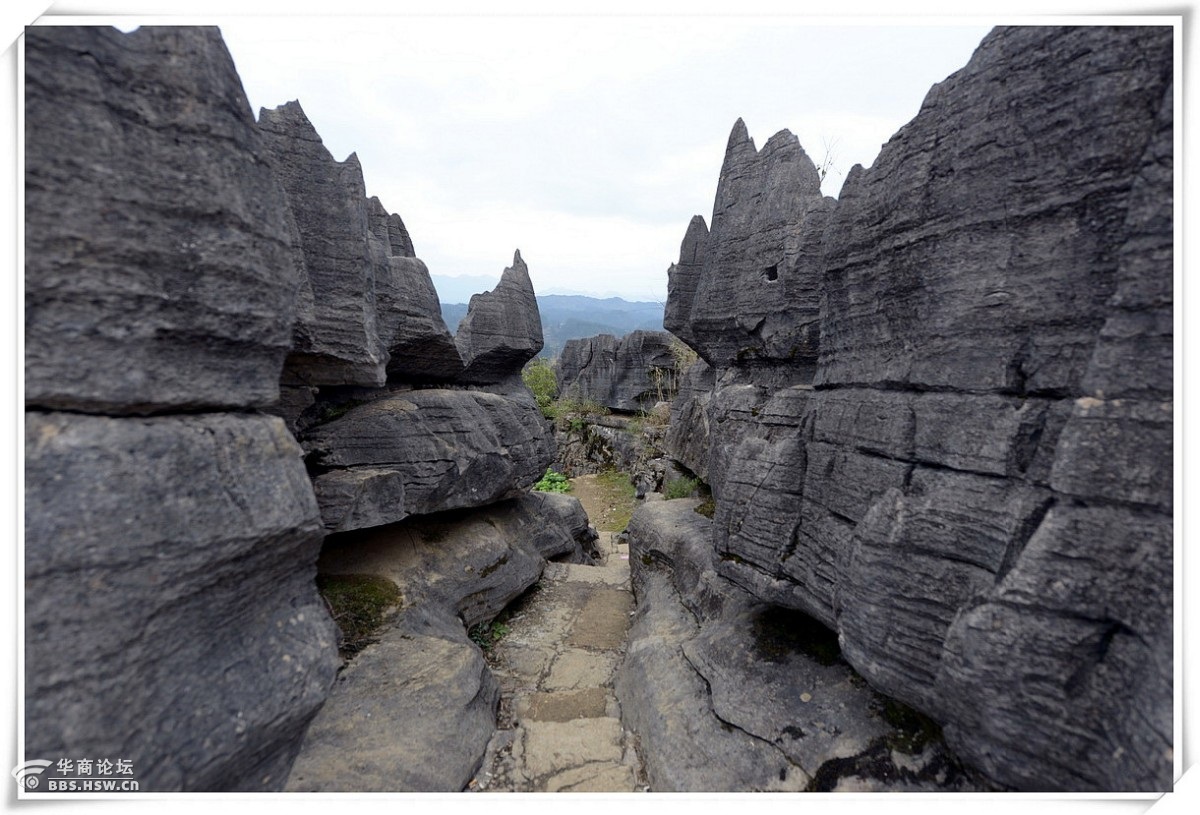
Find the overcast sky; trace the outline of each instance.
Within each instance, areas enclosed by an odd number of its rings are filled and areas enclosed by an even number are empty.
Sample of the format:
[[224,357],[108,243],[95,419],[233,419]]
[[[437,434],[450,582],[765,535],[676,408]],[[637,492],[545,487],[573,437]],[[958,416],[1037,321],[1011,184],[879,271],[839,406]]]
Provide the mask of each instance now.
[[297,98],[337,160],[358,152],[368,192],[404,218],[420,256],[434,274],[497,277],[519,247],[539,293],[574,292],[665,301],[667,273],[692,214],[709,219],[726,139],[736,118],[742,117],[760,148],[776,130],[790,129],[817,162],[831,149],[835,162],[823,189],[834,197],[853,163],[871,164],[883,143],[915,114],[930,87],[964,65],[989,26],[838,26],[807,24],[800,18],[730,17],[418,17],[375,18],[245,18],[219,22],[255,112]]

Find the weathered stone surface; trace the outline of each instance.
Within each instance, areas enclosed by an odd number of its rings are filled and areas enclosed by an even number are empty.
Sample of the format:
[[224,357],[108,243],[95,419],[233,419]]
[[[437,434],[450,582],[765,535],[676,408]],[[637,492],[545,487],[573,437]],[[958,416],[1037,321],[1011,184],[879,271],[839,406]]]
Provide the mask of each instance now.
[[[877,687],[937,717],[955,749],[1002,784],[1027,789],[1121,790],[1170,788],[1170,521],[1172,509],[1172,179],[1171,31],[1149,27],[999,28],[987,37],[967,67],[931,90],[919,115],[889,142],[869,170],[854,168],[819,237],[797,222],[783,230],[814,270],[807,284],[821,303],[818,365],[748,346],[740,358],[719,345],[737,332],[695,310],[700,303],[733,303],[748,283],[727,283],[701,294],[710,278],[677,264],[668,313],[687,325],[667,325],[716,365],[686,385],[667,434],[668,450],[708,479],[716,499],[715,572],[766,602],[805,611],[839,633],[847,660]],[[759,244],[728,242],[723,233],[747,238],[772,209],[749,192],[717,199],[745,201],[740,230],[690,228],[685,245],[729,253],[728,269],[752,262]],[[755,154],[736,127],[722,174],[722,191],[737,189],[727,178]],[[801,391],[807,375],[816,387],[802,399],[772,407],[779,394]],[[812,326],[802,308],[793,322],[798,332]],[[755,325],[765,338],[776,329],[770,317]],[[768,198],[777,188],[762,180],[756,190]]]
[[297,447],[279,418],[214,414],[144,419],[29,413],[26,420],[26,756],[119,756],[133,760],[142,790],[248,790],[281,788],[308,722],[324,700],[337,666],[336,633],[312,582],[321,538],[319,516]]
[[818,171],[792,134],[781,130],[758,151],[740,118],[730,135],[718,185],[710,232],[705,236],[702,223],[693,219],[681,248],[681,258],[669,280],[669,315],[663,325],[686,340],[709,364],[721,366],[767,359],[782,359],[809,366],[816,363],[819,317],[820,236],[834,201],[821,196]]
[[[480,391],[429,389],[391,394],[351,409],[335,420],[311,427],[301,436],[311,464],[325,470],[314,479],[328,529],[344,528],[343,512],[363,501],[389,513],[392,522],[414,515],[485,505],[524,493],[541,477],[554,457],[551,431],[531,398],[523,400]],[[403,501],[381,504],[371,493],[385,483],[379,480],[380,470],[399,473],[403,484]],[[390,486],[386,495],[399,497]],[[356,479],[362,489],[351,490]]]
[[425,264],[416,257],[388,257],[386,286],[381,286],[378,299],[380,308],[393,316],[396,324],[389,333],[389,356],[387,374],[390,382],[442,382],[452,380],[462,372],[463,362],[454,339],[442,319],[438,297]]
[[705,481],[709,481],[708,456],[710,430],[707,409],[715,382],[715,370],[702,360],[698,360],[684,373],[679,390],[672,402],[670,420],[663,446],[665,452]]
[[311,323],[297,326],[294,349],[288,361],[289,374],[309,385],[384,385],[387,359],[386,339],[380,336],[376,306],[376,270],[381,261],[372,254],[367,202],[361,166],[354,153],[341,163],[333,159],[297,100],[278,107],[260,110],[259,122],[273,170],[283,186],[299,232],[308,278],[315,298]]
[[468,626],[490,619],[539,578],[548,558],[574,559],[592,539],[586,524],[580,525],[578,501],[570,497],[527,492],[518,498],[467,512],[442,513],[429,517],[414,517],[400,523],[349,532],[330,538],[318,564],[321,573],[374,574],[393,580],[402,591],[406,608],[416,606],[445,607],[459,615]]
[[505,269],[497,286],[492,291],[472,296],[467,313],[459,325],[454,338],[465,368],[458,378],[464,383],[491,384],[510,376],[541,351],[543,344],[541,320],[534,291],[527,267],[518,250],[514,256],[513,265]]
[[680,247],[679,261],[668,268],[668,287],[669,295],[664,314],[664,328],[689,345],[694,347],[697,341],[693,332],[691,320],[696,292],[699,286],[707,251],[709,232],[707,224],[702,216],[697,215],[692,218]]
[[398,214],[387,212],[378,197],[373,196],[367,200],[368,210],[369,228],[376,237],[387,245],[389,256],[413,258],[415,254],[414,246],[408,231],[401,218]]
[[468,640],[460,622],[447,610],[431,608],[404,614],[396,624],[381,635],[381,639],[354,658],[339,675],[328,703],[315,719],[287,782],[287,791],[348,792],[457,792],[464,788],[480,764],[494,725],[499,689],[479,649]]
[[555,365],[560,396],[595,401],[613,410],[627,412],[646,410],[658,403],[672,397],[678,389],[680,376],[671,347],[671,336],[665,332],[636,330],[619,339],[609,334],[567,341]]
[[744,732],[726,726],[714,715],[702,677],[690,666],[679,645],[696,634],[695,620],[679,602],[665,577],[648,576],[639,592],[639,604],[626,657],[619,671],[616,688],[626,726],[639,735],[646,774],[654,791],[720,792],[762,790],[801,790],[809,778],[771,745]]
[[[695,501],[649,503],[636,512],[630,526],[631,562],[640,605],[626,661],[619,671],[618,690],[628,723],[639,734],[649,777],[681,778],[670,789],[740,791],[756,789],[804,789],[826,791],[844,784],[882,790],[974,790],[979,784],[950,755],[932,726],[871,689],[840,655],[837,635],[801,612],[766,604],[717,573],[718,561],[707,540],[710,522],[694,513]],[[698,772],[701,761],[712,761],[709,775]]]
[[902,382],[925,387],[1034,393],[1078,391],[1115,285],[1131,183],[1141,163],[1172,72],[1169,29],[1048,28],[998,29],[987,37],[967,66],[930,91],[919,114],[887,143],[869,170],[851,171],[829,223],[826,241],[820,384]]
[[1141,790],[1169,788],[1173,757],[1171,517],[1160,513],[1120,507],[1084,507],[1068,504],[1052,508],[1009,572],[991,595],[967,608],[953,622],[947,636],[938,683],[945,710],[947,737],[961,755],[989,772],[1023,788],[1059,788]]
[[267,405],[277,400],[279,371],[290,344],[300,272],[293,262],[284,196],[265,159],[265,149],[232,62],[216,28],[150,26],[126,34],[110,28],[49,26],[28,29],[26,44],[25,299],[25,377],[26,405],[110,413],[138,413]]
[[[325,708],[313,723],[288,784],[288,790],[329,791],[456,791],[464,788],[480,768],[495,730],[500,688],[477,647],[466,637],[469,626],[490,620],[537,581],[544,568],[556,572],[535,597],[554,594],[555,579],[572,583],[571,569],[603,571],[595,567],[545,562],[546,557],[576,559],[582,546],[591,544],[592,534],[578,500],[564,495],[534,494],[469,512],[451,512],[329,538],[318,565],[323,574],[374,574],[394,581],[403,595],[403,608],[379,635],[379,642],[364,649],[342,672]],[[507,621],[514,631],[493,652],[502,676],[512,671],[515,653],[530,651],[529,630],[517,626],[516,616]],[[545,698],[530,716],[548,721],[569,720],[570,700]],[[548,766],[554,756],[527,745],[535,764]],[[528,732],[532,742],[541,737],[554,747],[552,728]],[[530,680],[535,684],[548,660],[524,660],[533,664]],[[624,626],[628,624],[628,592],[624,592],[626,606],[615,612]],[[591,592],[614,591],[602,584],[579,587]],[[555,631],[552,646],[562,645],[565,631]],[[607,715],[601,698],[600,716]]]

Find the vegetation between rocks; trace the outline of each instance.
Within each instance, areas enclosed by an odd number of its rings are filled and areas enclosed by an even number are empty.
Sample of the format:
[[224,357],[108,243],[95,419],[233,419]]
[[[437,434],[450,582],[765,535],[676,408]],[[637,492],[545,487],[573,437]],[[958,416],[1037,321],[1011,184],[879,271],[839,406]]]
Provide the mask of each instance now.
[[571,491],[572,487],[570,481],[566,476],[551,469],[547,469],[542,478],[534,484],[533,489],[537,491],[557,493],[566,493]]
[[347,660],[376,640],[375,635],[389,614],[402,607],[402,596],[398,587],[390,580],[376,575],[362,574],[321,574],[316,577],[316,584],[342,634],[341,655]]
[[664,486],[663,490],[665,499],[669,500],[685,498],[692,496],[700,486],[700,481],[695,478],[676,478],[668,481]]
[[510,633],[511,629],[504,623],[493,620],[488,622],[480,623],[470,628],[468,632],[469,638],[481,648],[485,653],[490,651],[498,642]]

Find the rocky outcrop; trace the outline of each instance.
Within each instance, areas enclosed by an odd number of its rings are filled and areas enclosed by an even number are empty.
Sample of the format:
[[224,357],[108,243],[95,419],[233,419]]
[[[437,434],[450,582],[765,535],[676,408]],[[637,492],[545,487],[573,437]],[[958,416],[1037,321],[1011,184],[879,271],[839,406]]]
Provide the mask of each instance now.
[[254,407],[277,399],[280,362],[289,349],[301,271],[295,267],[283,193],[273,177],[264,147],[232,63],[216,29],[149,27],[125,35],[110,29],[66,27],[31,31],[26,74],[25,403],[30,406],[113,414]]
[[789,360],[795,365],[814,366],[818,348],[820,258],[816,248],[834,202],[820,194],[820,179],[815,167],[793,134],[782,130],[757,151],[744,123],[739,118],[730,135],[718,185],[710,231],[694,218],[681,247],[681,257],[669,275],[670,296],[664,326],[685,340],[711,365],[749,364],[761,360]]
[[465,367],[458,381],[476,384],[495,384],[510,376],[541,351],[543,342],[541,322],[534,291],[527,267],[518,250],[514,255],[513,265],[505,269],[498,284],[492,291],[472,296],[467,314],[458,326],[455,341]]
[[286,203],[228,53],[215,28],[143,27],[129,34],[98,27],[43,27],[26,33],[26,190],[25,713],[23,754],[30,758],[119,757],[130,762],[142,791],[276,790],[281,788],[307,726],[324,700],[336,670],[336,631],[312,582],[322,535],[317,506],[298,446],[278,418],[240,412],[275,402],[302,286]]
[[273,109],[261,109],[258,123],[269,152],[270,164],[284,189],[297,227],[308,280],[315,298],[311,322],[297,324],[293,352],[288,368],[292,378],[309,385],[384,385],[387,356],[386,339],[380,335],[375,302],[377,259],[373,257],[362,168],[355,154],[338,163],[329,153],[297,100]]
[[636,330],[619,339],[607,334],[567,341],[554,366],[560,395],[575,399],[592,400],[614,411],[631,412],[650,409],[659,402],[670,399],[678,388],[676,363],[671,344],[671,337],[668,333]]
[[527,494],[518,499],[468,513],[450,513],[334,537],[322,555],[320,567],[324,574],[374,574],[394,581],[403,593],[403,608],[379,634],[379,641],[354,658],[340,674],[327,705],[316,718],[288,781],[289,791],[460,791],[478,770],[495,728],[499,689],[479,650],[467,637],[466,627],[489,620],[538,579],[549,557],[580,561],[595,537],[577,500],[566,496]]
[[648,502],[637,510],[629,527],[631,568],[639,605],[628,651],[616,684],[626,724],[639,734],[648,777],[655,791],[804,790],[974,790],[979,784],[951,758],[932,724],[871,690],[840,656],[836,635],[803,614],[768,604],[716,575],[717,558],[709,542],[711,521],[695,512],[696,500]]
[[[712,231],[707,237],[694,227],[684,245],[701,248],[711,267],[696,282],[693,259],[699,248],[677,263],[667,314],[688,322],[677,330],[713,367],[695,371],[672,415],[667,444],[693,470],[707,475],[717,504],[713,539],[718,573],[759,600],[805,612],[837,632],[847,661],[877,689],[922,710],[942,724],[949,746],[1001,784],[1029,790],[1168,790],[1172,778],[1171,32],[1168,27],[996,29],[982,44],[966,68],[933,88],[914,120],[892,137],[870,169],[854,168],[836,205],[813,204],[778,233],[798,260],[789,269],[810,270],[792,326],[751,308],[740,311],[752,270],[763,262],[760,222],[782,223],[778,201],[805,199],[812,181],[762,169],[760,179],[742,188],[729,180],[778,161],[781,141],[755,155],[737,126],[724,165]],[[749,314],[762,337],[812,338],[819,325],[819,352],[801,340],[792,359],[781,344],[738,337],[736,320],[697,309],[739,302],[732,315]],[[819,322],[804,303],[819,302]]]
[[[311,465],[320,472],[314,480],[327,530],[338,531],[452,509],[486,505],[526,492],[543,474],[554,458],[553,437],[533,400],[469,390],[423,389],[387,395],[351,409],[339,418],[307,430],[302,439]],[[355,519],[364,517],[372,521],[366,525]]]

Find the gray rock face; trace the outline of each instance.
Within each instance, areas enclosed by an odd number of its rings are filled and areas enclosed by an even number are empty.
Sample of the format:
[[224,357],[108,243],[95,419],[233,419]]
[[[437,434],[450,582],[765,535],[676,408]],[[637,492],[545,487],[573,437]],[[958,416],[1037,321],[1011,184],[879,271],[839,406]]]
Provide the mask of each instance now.
[[718,559],[709,543],[711,522],[695,512],[696,501],[676,500],[645,504],[636,511],[630,525],[630,559],[639,612],[616,684],[626,724],[639,735],[648,775],[655,791],[825,790],[847,788],[889,790],[971,790],[979,787],[950,757],[938,737],[910,713],[910,721],[899,721],[896,704],[874,693],[840,656],[836,635],[802,614],[764,603],[718,574]]
[[708,226],[702,216],[697,215],[692,218],[680,248],[679,261],[668,268],[668,290],[670,294],[664,312],[664,328],[684,342],[693,347],[698,343],[691,321],[695,300],[695,296],[701,280],[709,236]]
[[560,394],[580,399],[591,399],[615,411],[630,412],[648,409],[657,403],[671,398],[678,389],[680,380],[671,346],[671,336],[665,332],[636,330],[619,339],[607,334],[567,341],[556,363],[556,373]]
[[375,574],[395,581],[403,595],[403,608],[381,633],[379,642],[367,647],[341,671],[327,704],[314,721],[287,784],[289,791],[462,791],[478,769],[495,727],[499,688],[480,651],[467,637],[467,627],[489,620],[540,577],[548,557],[578,559],[582,547],[593,541],[579,502],[571,497],[537,493],[468,513],[447,513],[335,537],[321,555],[320,570],[332,574]]
[[273,170],[283,186],[299,232],[309,282],[315,298],[311,323],[297,325],[295,344],[288,366],[291,376],[309,385],[384,385],[388,350],[377,323],[376,292],[376,269],[381,261],[372,255],[367,202],[361,166],[355,154],[338,163],[328,151],[298,102],[294,101],[273,109],[260,110],[259,122]]
[[[293,319],[313,309],[294,223],[230,59],[215,28],[144,27],[126,35],[104,27],[31,28],[27,36],[27,407],[63,407],[72,412],[26,412],[25,755],[119,757],[130,760],[143,791],[274,790],[281,789],[308,723],[324,701],[336,667],[336,631],[312,582],[322,534],[317,505],[296,443],[278,417],[200,411],[265,406],[279,400],[281,367],[293,336]],[[289,411],[305,399],[297,389],[288,394]]]
[[396,323],[391,332],[387,373],[390,382],[442,382],[454,380],[463,370],[463,362],[454,340],[443,320],[437,295],[427,268],[422,261],[414,257],[390,256],[387,261],[386,285],[381,286],[378,299],[381,310],[385,310]]
[[313,584],[321,534],[317,508],[297,447],[279,418],[227,415],[119,419],[59,413],[29,413],[26,422],[26,755],[34,756],[115,755],[132,759],[142,790],[280,790],[307,724],[324,700],[336,668],[336,633]]
[[663,325],[689,343],[710,365],[720,366],[764,360],[789,360],[798,365],[814,365],[817,357],[819,317],[820,238],[834,201],[821,196],[818,172],[793,135],[784,130],[774,136],[758,151],[740,118],[730,135],[718,185],[710,232],[705,230],[702,219],[692,221],[682,245],[680,259],[669,276],[668,310]]
[[530,396],[524,399],[472,390],[425,389],[387,395],[351,409],[335,420],[309,428],[301,437],[312,465],[324,471],[313,479],[327,530],[342,530],[401,520],[408,516],[490,504],[525,492],[542,476],[554,457],[553,434]]
[[36,27],[28,31],[26,65],[26,163],[25,376],[27,405],[116,414],[266,405],[277,400],[280,368],[290,345],[300,271],[294,265],[283,193],[268,167],[264,146],[231,60],[216,28],[144,27],[129,34],[100,27]]
[[[667,436],[668,450],[695,471],[706,474],[717,502],[712,544],[721,557],[715,571],[761,600],[804,611],[839,633],[845,657],[873,686],[935,717],[960,757],[1002,784],[1030,790],[1167,790],[1171,783],[1171,31],[1165,28],[1001,28],[990,34],[967,66],[932,90],[914,120],[893,136],[869,170],[853,169],[836,205],[820,211],[826,228],[815,241],[802,221],[782,231],[816,271],[807,284],[820,303],[817,367],[770,351],[740,357],[722,351],[733,330],[695,310],[703,303],[733,303],[747,285],[712,277],[706,266],[689,307],[687,274],[676,268],[680,304],[667,309],[688,327],[675,327],[716,369],[699,369],[686,383]],[[756,217],[766,218],[781,192],[760,180],[765,202],[754,202],[752,189],[717,196],[767,210],[760,216],[744,213],[736,231],[714,216],[712,233],[704,240],[693,224],[685,245],[726,248],[728,268],[751,268]],[[748,166],[751,151],[738,127],[724,164],[722,190],[734,191],[729,168]],[[798,310],[796,332],[810,331],[808,311]],[[803,179],[789,181],[798,197],[808,189]]]
[[369,227],[373,235],[387,245],[389,256],[415,258],[415,250],[409,233],[400,216],[394,213],[388,213],[376,195],[367,200],[368,209]]
[[541,320],[534,291],[527,267],[518,250],[514,256],[513,265],[505,269],[494,291],[472,296],[467,314],[459,324],[455,340],[465,368],[458,378],[461,382],[479,384],[497,383],[519,371],[523,365],[539,353],[543,346]]

